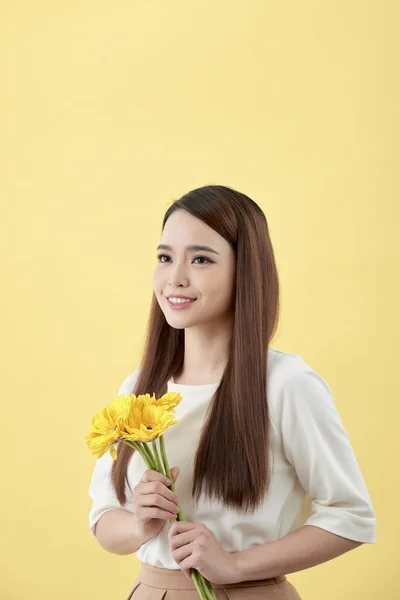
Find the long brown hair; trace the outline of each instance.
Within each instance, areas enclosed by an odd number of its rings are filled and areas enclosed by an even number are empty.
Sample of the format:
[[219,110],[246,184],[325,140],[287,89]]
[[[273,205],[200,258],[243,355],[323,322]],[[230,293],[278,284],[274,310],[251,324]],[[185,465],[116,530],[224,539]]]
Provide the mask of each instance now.
[[[279,283],[277,269],[266,217],[258,205],[247,196],[229,187],[218,185],[208,185],[190,191],[171,205],[164,216],[162,230],[170,216],[177,210],[184,210],[201,220],[230,243],[236,255],[236,283],[234,292],[233,327],[227,365],[219,385],[210,403],[194,461],[194,477],[192,496],[197,502],[202,491],[210,498],[218,499],[235,510],[253,511],[262,503],[271,479],[269,420],[267,393],[267,373],[268,347],[277,328],[279,312]],[[175,329],[168,324],[155,296],[153,295],[139,374],[132,394],[154,393],[157,398],[167,392],[167,384],[170,378],[182,370],[184,357],[184,329]],[[113,463],[111,479],[120,503],[126,503],[125,483],[129,461],[134,450],[125,444],[119,443],[117,460]]]

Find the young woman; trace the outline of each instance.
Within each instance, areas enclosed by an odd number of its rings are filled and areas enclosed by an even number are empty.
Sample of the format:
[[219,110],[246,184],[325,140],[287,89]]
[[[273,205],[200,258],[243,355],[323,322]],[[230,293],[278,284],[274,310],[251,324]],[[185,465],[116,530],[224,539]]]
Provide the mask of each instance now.
[[[165,214],[153,283],[154,292],[142,364],[124,380],[117,394],[179,392],[183,399],[176,409],[177,423],[163,433],[176,487],[174,495],[162,475],[146,468],[141,455],[122,443],[115,462],[108,453],[96,461],[89,492],[93,502],[89,518],[91,530],[103,548],[117,554],[137,553],[142,569],[126,600],[199,599],[189,570],[196,567],[212,584],[218,599],[297,599],[301,598],[285,575],[326,562],[362,544],[376,542],[376,521],[367,488],[327,382],[297,354],[289,354],[269,346],[277,327],[279,310],[279,279],[266,218],[259,206],[245,195],[225,186],[210,185],[191,191],[172,204]],[[312,503],[308,520],[300,527],[301,510],[306,493]],[[175,518],[179,503],[187,520],[170,525],[167,520]]]

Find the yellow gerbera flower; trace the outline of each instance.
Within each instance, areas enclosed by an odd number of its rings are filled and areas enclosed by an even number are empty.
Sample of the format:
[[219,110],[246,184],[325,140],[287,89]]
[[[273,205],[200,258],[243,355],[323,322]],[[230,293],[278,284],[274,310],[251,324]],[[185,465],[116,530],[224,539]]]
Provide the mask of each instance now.
[[124,424],[130,413],[134,402],[134,397],[121,395],[114,399],[113,404],[102,409],[92,419],[92,425],[86,440],[89,447],[99,458],[109,450],[113,459],[117,459],[117,454],[115,444],[121,436],[121,432],[124,431]]
[[169,409],[175,408],[181,401],[182,397],[179,393],[175,392],[168,392],[162,396],[157,400],[154,393],[151,397],[149,393],[136,396],[132,394],[131,396],[135,399],[134,402],[141,402],[147,404],[158,406],[163,406]]
[[90,450],[100,458],[109,450],[113,460],[117,458],[116,444],[119,439],[135,442],[146,442],[158,437],[169,427],[177,422],[174,418],[174,409],[182,399],[181,395],[175,392],[164,394],[158,401],[153,393],[152,398],[149,394],[137,395],[121,395],[115,398],[112,405],[101,409],[92,419],[92,425],[88,434],[85,438]]
[[133,442],[147,442],[152,440],[157,437],[161,436],[166,429],[177,422],[172,415],[168,406],[159,406],[152,402],[139,402],[133,403],[129,416],[124,423],[124,431],[120,431],[121,439]]
[[125,421],[131,411],[132,405],[135,401],[135,396],[131,395],[126,396],[122,395],[115,398],[112,405],[115,411],[115,416],[118,421]]
[[169,409],[173,409],[174,408],[182,401],[182,395],[176,392],[169,392],[161,396],[157,401],[156,399],[156,404],[159,406],[164,406]]
[[92,424],[89,433],[85,439],[90,450],[100,458],[102,456],[109,450],[112,457],[116,458],[115,444],[120,436],[121,434],[118,421],[116,418],[115,406],[108,406],[104,408],[92,418]]

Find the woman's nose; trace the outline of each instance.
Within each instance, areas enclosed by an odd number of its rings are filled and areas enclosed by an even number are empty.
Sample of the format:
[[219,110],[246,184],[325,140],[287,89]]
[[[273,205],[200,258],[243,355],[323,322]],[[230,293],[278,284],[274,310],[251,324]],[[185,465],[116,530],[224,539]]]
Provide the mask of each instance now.
[[183,285],[187,285],[187,275],[185,265],[176,263],[177,264],[172,265],[170,269],[168,274],[169,278],[169,284],[176,286],[181,284]]

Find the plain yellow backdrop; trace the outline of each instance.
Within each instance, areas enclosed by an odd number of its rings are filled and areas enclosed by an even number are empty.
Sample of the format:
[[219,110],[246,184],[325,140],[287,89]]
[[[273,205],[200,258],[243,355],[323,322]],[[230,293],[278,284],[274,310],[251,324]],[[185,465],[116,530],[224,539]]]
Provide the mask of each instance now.
[[190,189],[210,183],[232,186],[253,198],[267,215],[283,287],[281,321],[274,347],[299,354],[327,379],[364,475],[377,517],[377,544],[363,546],[330,562],[288,577],[305,600],[394,600],[400,598],[398,538],[399,456],[399,180],[398,2],[229,0],[34,1],[8,0],[0,5],[2,167],[0,184],[2,461],[1,490],[1,600],[124,600],[140,567],[136,555],[118,556],[105,552],[88,531],[89,482],[95,461],[84,441],[92,414],[114,398],[123,379],[138,366],[152,291],[151,282],[163,214],[173,200]]

